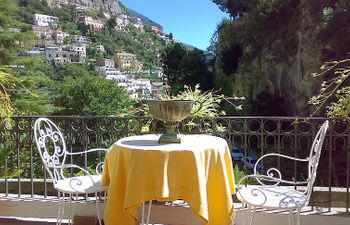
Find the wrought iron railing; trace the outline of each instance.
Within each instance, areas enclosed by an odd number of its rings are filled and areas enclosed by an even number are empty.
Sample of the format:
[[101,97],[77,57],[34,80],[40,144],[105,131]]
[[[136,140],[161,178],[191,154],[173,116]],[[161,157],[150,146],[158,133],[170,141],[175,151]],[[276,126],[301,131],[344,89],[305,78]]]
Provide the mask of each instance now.
[[[285,154],[297,157],[306,157],[319,126],[327,118],[276,117],[218,117],[207,119],[201,119],[194,122],[200,126],[186,126],[184,122],[179,127],[179,131],[183,133],[209,133],[213,135],[218,135],[226,139],[230,147],[241,150],[245,157],[255,159],[264,154],[273,152]],[[24,117],[14,117],[12,126],[0,128],[0,142],[5,145],[9,152],[2,166],[3,171],[12,170],[21,170],[20,174],[13,178],[3,178],[0,189],[6,196],[13,193],[18,195],[27,194],[33,195],[40,194],[46,196],[51,194],[48,189],[50,182],[47,178],[46,171],[42,169],[41,162],[34,141],[32,128],[37,117],[28,116]],[[150,122],[150,118],[142,117],[99,117],[47,116],[59,125],[65,136],[68,151],[79,151],[90,148],[101,147],[107,148],[117,140],[123,137],[137,134],[158,132],[162,130],[161,123],[154,121]],[[330,128],[327,134],[320,162],[315,186],[324,188],[323,196],[327,196],[322,205],[327,205],[330,210],[334,205],[335,188],[343,193],[342,199],[347,212],[349,211],[350,165],[350,128],[348,120],[336,121],[330,121]],[[295,163],[291,165],[286,164],[282,158],[275,162],[263,162],[262,171],[265,164],[274,164],[288,179],[307,178],[306,166]],[[251,173],[250,165],[234,158],[234,166],[246,173]],[[97,158],[103,159],[101,155],[96,155],[94,159],[88,159],[86,155],[77,159],[71,158],[67,160],[76,161],[87,168],[88,162]],[[310,202],[317,205],[319,201],[315,198]]]

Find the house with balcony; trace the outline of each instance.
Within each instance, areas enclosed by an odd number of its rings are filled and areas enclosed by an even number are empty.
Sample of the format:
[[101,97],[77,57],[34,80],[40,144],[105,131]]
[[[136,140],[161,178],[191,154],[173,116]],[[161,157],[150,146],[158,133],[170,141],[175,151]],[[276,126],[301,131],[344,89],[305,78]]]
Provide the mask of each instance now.
[[120,52],[115,54],[114,58],[116,65],[116,67],[122,71],[129,73],[139,72],[142,68],[142,64],[138,61],[136,55],[134,54],[124,52]]
[[84,26],[85,26],[98,31],[103,29],[104,27],[103,21],[100,19],[93,19],[92,17],[88,16],[84,16],[80,18],[80,22],[84,24]]
[[121,75],[120,71],[115,68],[115,63],[113,59],[99,58],[97,59],[96,60],[96,66],[95,64],[96,71],[97,71],[105,75],[106,79],[113,80],[118,80],[113,78],[118,77],[120,75]]
[[[116,82],[118,87],[120,87],[124,89],[127,92],[128,85],[130,82],[128,75],[124,74],[117,70],[116,73],[112,74],[106,75],[106,79],[108,80],[112,80]],[[129,92],[128,94],[131,99],[132,97]]]
[[63,64],[74,62],[74,54],[71,53],[73,52],[65,51],[59,51],[56,53],[56,57],[54,59],[54,64],[56,65],[60,63],[64,63]]
[[56,46],[51,46],[53,47],[46,47],[45,52],[45,57],[48,64],[53,65],[55,64],[55,58],[58,57],[58,52],[62,51],[62,49],[60,47]]
[[52,46],[46,47],[45,52],[45,56],[47,63],[51,65],[55,65],[58,63],[84,63],[86,59],[86,49],[85,45],[70,45],[68,46]]
[[48,27],[56,27],[58,23],[59,20],[58,17],[51,16],[42,14],[37,14],[37,13],[33,15],[33,25],[37,26]]
[[51,27],[47,26],[40,26],[32,25],[32,29],[34,33],[37,40],[41,39],[48,40],[52,39],[54,35],[55,31]]
[[151,26],[151,30],[158,36],[161,37],[163,34],[161,30],[156,26]]
[[100,67],[96,66],[96,71],[100,72],[101,74],[105,75],[106,79],[113,80],[117,80],[115,79],[114,78],[114,77],[118,77],[121,73],[120,71],[113,67],[112,68],[110,67]]
[[[81,62],[85,62],[86,56],[86,45],[84,44],[73,44],[69,46],[69,51],[77,53],[77,55],[78,55],[80,59],[81,57]],[[67,49],[68,49],[68,46],[64,47]]]
[[130,80],[127,85],[127,91],[131,99],[145,99],[149,98],[152,92],[152,90],[151,81],[147,79],[130,79]]
[[80,44],[89,44],[91,42],[88,37],[80,35],[74,35],[72,38],[73,43]]
[[56,44],[61,45],[63,44],[65,39],[69,37],[69,34],[66,32],[64,32],[60,30],[56,30],[53,32],[53,36],[55,40],[55,42]]

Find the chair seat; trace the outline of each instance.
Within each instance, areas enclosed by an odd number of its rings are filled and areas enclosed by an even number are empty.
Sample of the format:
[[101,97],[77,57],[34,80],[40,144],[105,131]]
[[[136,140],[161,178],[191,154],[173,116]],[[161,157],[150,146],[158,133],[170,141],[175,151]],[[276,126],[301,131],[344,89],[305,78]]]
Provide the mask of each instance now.
[[262,186],[256,187],[245,187],[240,189],[237,193],[237,197],[241,202],[249,204],[253,206],[274,209],[293,209],[300,208],[306,205],[307,203],[305,194],[299,191],[289,188],[285,187],[271,186]]
[[108,186],[101,186],[100,184],[101,176],[99,175],[92,175],[91,178],[92,176],[93,182],[90,177],[90,176],[81,176],[73,177],[61,180],[60,180],[56,183],[55,187],[58,191],[68,193],[93,193],[100,192],[104,191],[108,189]]

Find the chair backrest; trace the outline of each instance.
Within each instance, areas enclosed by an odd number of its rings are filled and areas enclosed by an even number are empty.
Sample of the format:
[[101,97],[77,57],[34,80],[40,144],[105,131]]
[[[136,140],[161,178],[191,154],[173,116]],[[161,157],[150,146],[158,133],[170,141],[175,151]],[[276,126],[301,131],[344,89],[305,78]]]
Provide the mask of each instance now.
[[66,157],[66,146],[63,135],[58,127],[50,120],[46,118],[40,118],[35,121],[34,127],[34,134],[37,147],[41,158],[44,165],[54,182],[55,185],[59,180],[64,179],[63,171],[60,166],[64,165]]
[[315,181],[316,177],[317,169],[319,161],[321,154],[322,147],[327,131],[329,125],[329,121],[325,121],[322,125],[315,137],[312,145],[311,148],[309,156],[308,169],[308,178],[306,194],[307,194],[307,201],[309,201],[311,194],[313,185]]

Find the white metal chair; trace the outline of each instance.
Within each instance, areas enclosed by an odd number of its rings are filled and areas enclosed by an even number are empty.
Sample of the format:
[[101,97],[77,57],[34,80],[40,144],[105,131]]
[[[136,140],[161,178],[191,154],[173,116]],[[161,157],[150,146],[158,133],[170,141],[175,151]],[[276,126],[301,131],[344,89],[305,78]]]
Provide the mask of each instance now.
[[[308,205],[312,190],[313,185],[316,178],[316,174],[323,143],[325,138],[329,123],[328,121],[325,121],[315,137],[308,158],[299,158],[273,153],[264,155],[257,160],[254,169],[254,174],[245,176],[239,181],[237,189],[237,197],[242,203],[242,209],[247,205],[247,210],[242,211],[242,224],[252,224],[256,210],[256,208],[284,210],[289,210],[288,224],[295,224],[294,214],[296,211],[297,224],[300,225],[300,211],[302,207]],[[257,172],[257,166],[259,162],[268,157],[281,157],[287,159],[308,163],[308,178],[304,181],[286,180],[282,179],[282,173],[276,168],[271,168],[266,171],[267,175],[259,175]],[[240,187],[241,183],[247,178],[255,178],[261,186],[252,186]],[[298,186],[302,185],[306,186],[304,191],[295,190],[294,188],[283,186],[279,186],[282,184],[293,186]],[[251,211],[253,207],[253,212]]]
[[[65,199],[67,194],[69,197],[69,213],[68,224],[72,224],[72,215],[74,215],[75,206],[72,214],[71,209],[72,197],[78,199],[78,196],[82,194],[95,194],[97,215],[99,220],[99,224],[101,225],[101,220],[98,205],[98,193],[107,191],[108,187],[100,185],[101,175],[100,173],[104,162],[100,162],[96,167],[96,171],[97,175],[92,175],[85,169],[73,164],[65,164],[66,156],[80,155],[100,151],[107,152],[107,149],[102,149],[98,148],[80,152],[69,152],[66,150],[66,146],[64,138],[58,127],[50,120],[46,118],[38,118],[34,125],[34,131],[35,139],[43,164],[53,181],[54,188],[58,191],[59,206],[58,211],[57,224],[61,224],[64,215]],[[67,169],[77,169],[85,174],[81,176],[66,177]]]

